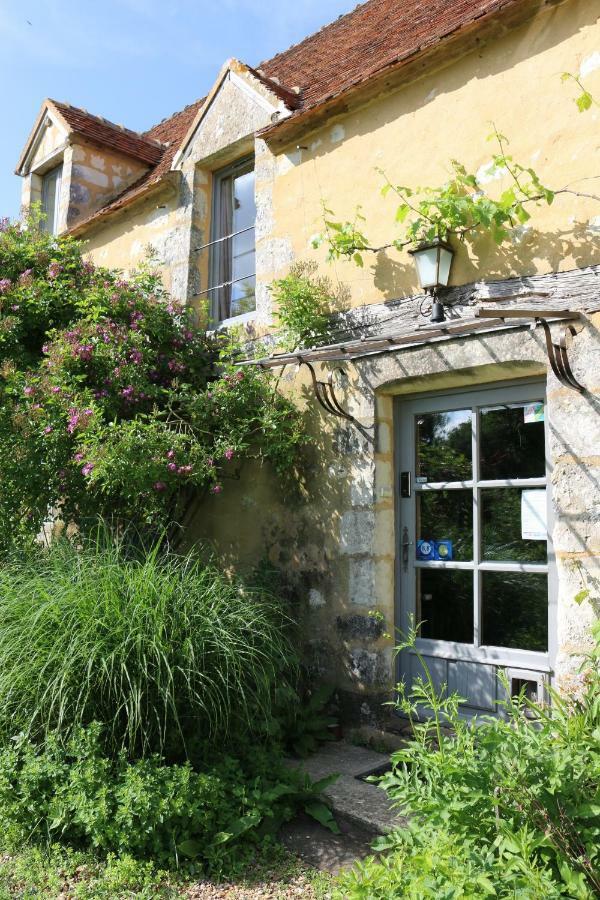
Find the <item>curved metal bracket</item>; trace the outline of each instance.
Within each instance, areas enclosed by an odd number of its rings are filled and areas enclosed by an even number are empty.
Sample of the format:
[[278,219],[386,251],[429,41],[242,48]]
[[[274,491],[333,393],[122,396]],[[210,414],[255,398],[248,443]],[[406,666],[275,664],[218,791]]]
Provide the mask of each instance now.
[[316,376],[315,370],[309,362],[302,360],[299,365],[305,365],[309,369],[311,376],[316,398],[322,407],[329,413],[335,416],[341,417],[353,423],[357,423],[355,418],[342,407],[336,398],[333,383],[333,376],[336,371],[342,371],[339,367],[331,371],[329,374],[327,382],[319,381]]
[[330,414],[337,417],[342,418],[354,425],[362,434],[371,439],[365,427],[358,420],[342,407],[335,394],[333,379],[336,372],[344,373],[342,369],[338,367],[334,368],[328,375],[327,381],[318,381],[314,368],[311,363],[303,359],[298,360],[300,366],[304,365],[309,369],[316,398],[323,409]]
[[573,389],[581,393],[585,391],[584,386],[579,383],[575,377],[568,359],[567,350],[567,335],[575,336],[577,332],[573,326],[568,324],[562,328],[561,335],[557,343],[552,341],[550,326],[545,319],[537,317],[536,321],[541,325],[544,331],[547,353],[551,368],[558,381],[565,386]]

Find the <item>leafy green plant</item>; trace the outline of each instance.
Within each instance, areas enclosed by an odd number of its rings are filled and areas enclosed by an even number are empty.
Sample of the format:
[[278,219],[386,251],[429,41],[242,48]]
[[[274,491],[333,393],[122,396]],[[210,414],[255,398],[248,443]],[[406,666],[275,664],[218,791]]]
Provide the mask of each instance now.
[[332,698],[332,688],[326,685],[298,693],[289,685],[283,684],[276,689],[275,698],[273,728],[286,751],[300,758],[304,758],[315,752],[322,743],[332,740],[331,726],[337,724],[337,718],[329,713],[328,709]]
[[78,549],[65,539],[26,557],[16,556],[0,567],[0,734],[5,740],[19,731],[41,739],[56,728],[66,737],[78,726],[97,720],[105,724],[107,740],[113,748],[125,747],[131,756],[158,751],[177,758],[188,754],[203,741],[220,741],[258,732],[271,717],[274,688],[285,677],[294,677],[295,656],[289,637],[289,622],[279,602],[267,592],[248,587],[238,578],[227,576],[192,552],[184,556],[162,552],[157,545],[148,552],[128,552],[125,543],[109,542],[104,533]]
[[563,72],[561,78],[563,82],[567,82],[571,81],[578,87],[579,91],[578,95],[575,100],[579,112],[584,112],[595,106],[600,106],[598,102],[590,92],[583,84],[580,76],[569,72]]
[[93,526],[98,516],[130,523],[155,535],[175,521],[184,521],[186,510],[209,492],[218,495],[243,460],[252,458],[270,462],[282,478],[294,472],[299,450],[306,440],[300,416],[292,403],[277,392],[274,377],[256,368],[237,367],[241,346],[224,333],[210,334],[198,327],[193,311],[172,301],[150,264],[126,280],[119,271],[97,268],[83,259],[81,246],[71,239],[41,233],[35,219],[22,223],[0,222],[0,545],[2,550],[21,537],[33,540],[52,511],[82,529]]
[[300,347],[310,347],[328,342],[330,329],[330,316],[338,304],[339,291],[335,291],[329,279],[316,275],[318,266],[314,263],[301,261],[293,264],[285,277],[272,283],[270,289],[277,306],[275,318],[280,330],[279,339],[281,346],[288,351]]
[[234,871],[253,854],[256,845],[277,832],[278,827],[302,808],[322,820],[329,812],[318,796],[329,780],[313,783],[308,778],[285,767],[280,759],[258,753],[252,767],[226,755],[197,772],[188,764],[167,766],[157,754],[131,763],[123,752],[108,758],[104,753],[100,725],[92,723],[87,729],[77,729],[66,743],[59,735],[51,734],[42,748],[20,735],[0,751],[0,822],[5,847],[19,847],[28,840],[46,846],[54,843],[139,859],[150,858],[165,866],[184,865],[188,868],[219,873]]
[[[463,896],[592,898],[600,895],[600,651],[596,649],[583,670],[580,697],[567,699],[553,693],[551,707],[530,702],[524,696],[506,699],[503,717],[479,719],[475,728],[459,716],[460,697],[435,686],[422,657],[418,659],[424,671],[409,693],[400,686],[399,708],[413,721],[414,736],[405,747],[392,755],[393,771],[379,782],[411,823],[375,844],[384,855],[381,860],[371,859],[341,880],[339,897],[348,900],[366,898]],[[414,630],[403,646],[417,653]],[[426,708],[431,718],[421,722],[418,717]]]

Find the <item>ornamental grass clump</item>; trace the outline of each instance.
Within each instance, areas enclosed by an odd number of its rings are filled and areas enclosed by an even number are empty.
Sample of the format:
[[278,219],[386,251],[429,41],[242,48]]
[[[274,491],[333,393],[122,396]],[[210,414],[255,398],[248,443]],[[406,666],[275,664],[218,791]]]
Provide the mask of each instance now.
[[0,568],[0,743],[21,732],[36,740],[44,740],[51,731],[68,738],[77,727],[100,721],[110,751],[124,749],[130,758],[157,752],[171,759],[189,758],[191,747],[219,745],[264,728],[270,717],[274,687],[293,667],[294,654],[287,635],[290,623],[277,600],[263,590],[248,588],[239,578],[225,576],[212,562],[203,562],[195,552],[181,557],[155,548],[146,553],[125,552],[125,545],[101,540],[78,549],[64,538],[46,550],[10,560]]

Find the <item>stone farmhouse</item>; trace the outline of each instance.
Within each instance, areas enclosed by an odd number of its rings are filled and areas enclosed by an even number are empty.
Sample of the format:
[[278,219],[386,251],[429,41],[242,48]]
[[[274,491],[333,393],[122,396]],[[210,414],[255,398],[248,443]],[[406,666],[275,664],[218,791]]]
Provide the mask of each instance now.
[[[597,0],[370,0],[294,46],[254,66],[233,58],[225,62],[208,94],[141,134],[55,99],[44,102],[18,162],[25,207],[38,200],[46,213],[44,228],[82,238],[94,263],[133,270],[153,248],[172,296],[209,311],[212,327],[243,326],[250,337],[269,337],[275,330],[271,284],[299,260],[313,260],[341,291],[345,307],[334,315],[329,345],[266,352],[260,364],[281,373],[280,387],[303,404],[315,443],[302,499],[280,496],[267,470],[245,467],[235,488],[204,503],[194,526],[198,535],[242,568],[264,556],[285,570],[305,597],[305,659],[313,675],[336,685],[344,715],[362,723],[380,722],[395,682],[419,673],[415,652],[393,653],[398,633],[420,622],[418,646],[435,679],[461,692],[465,715],[492,713],[505,688],[496,675],[505,672],[510,690],[542,696],[550,684],[572,688],[600,597],[600,214],[599,200],[600,106],[578,112],[575,79],[561,82],[561,73],[572,72],[593,97],[600,98],[600,9]],[[389,244],[395,235],[394,202],[381,196],[382,172],[395,184],[438,186],[448,179],[453,158],[499,193],[510,186],[510,172],[492,169],[491,123],[510,139],[509,153],[554,190],[573,189],[538,207],[498,246],[485,231],[464,243],[451,238],[452,265],[444,247],[430,249],[418,261],[437,266],[432,283],[440,284],[433,313],[407,249],[366,252],[362,268],[343,258],[328,264],[325,245],[314,250],[310,239],[323,229],[323,205],[350,221],[359,206],[373,247]]]

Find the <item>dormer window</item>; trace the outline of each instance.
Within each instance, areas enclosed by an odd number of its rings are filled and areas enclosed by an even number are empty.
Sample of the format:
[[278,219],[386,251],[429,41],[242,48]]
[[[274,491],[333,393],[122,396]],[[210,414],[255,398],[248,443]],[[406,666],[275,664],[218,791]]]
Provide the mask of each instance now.
[[41,224],[44,231],[51,234],[56,234],[58,230],[60,206],[60,198],[62,174],[62,164],[45,173],[42,177],[41,203],[44,216]]
[[256,211],[254,190],[255,184],[254,159],[246,159],[224,169],[214,175],[213,214],[210,291],[212,302],[212,318],[216,323],[253,312],[256,308],[255,293],[255,225]]

